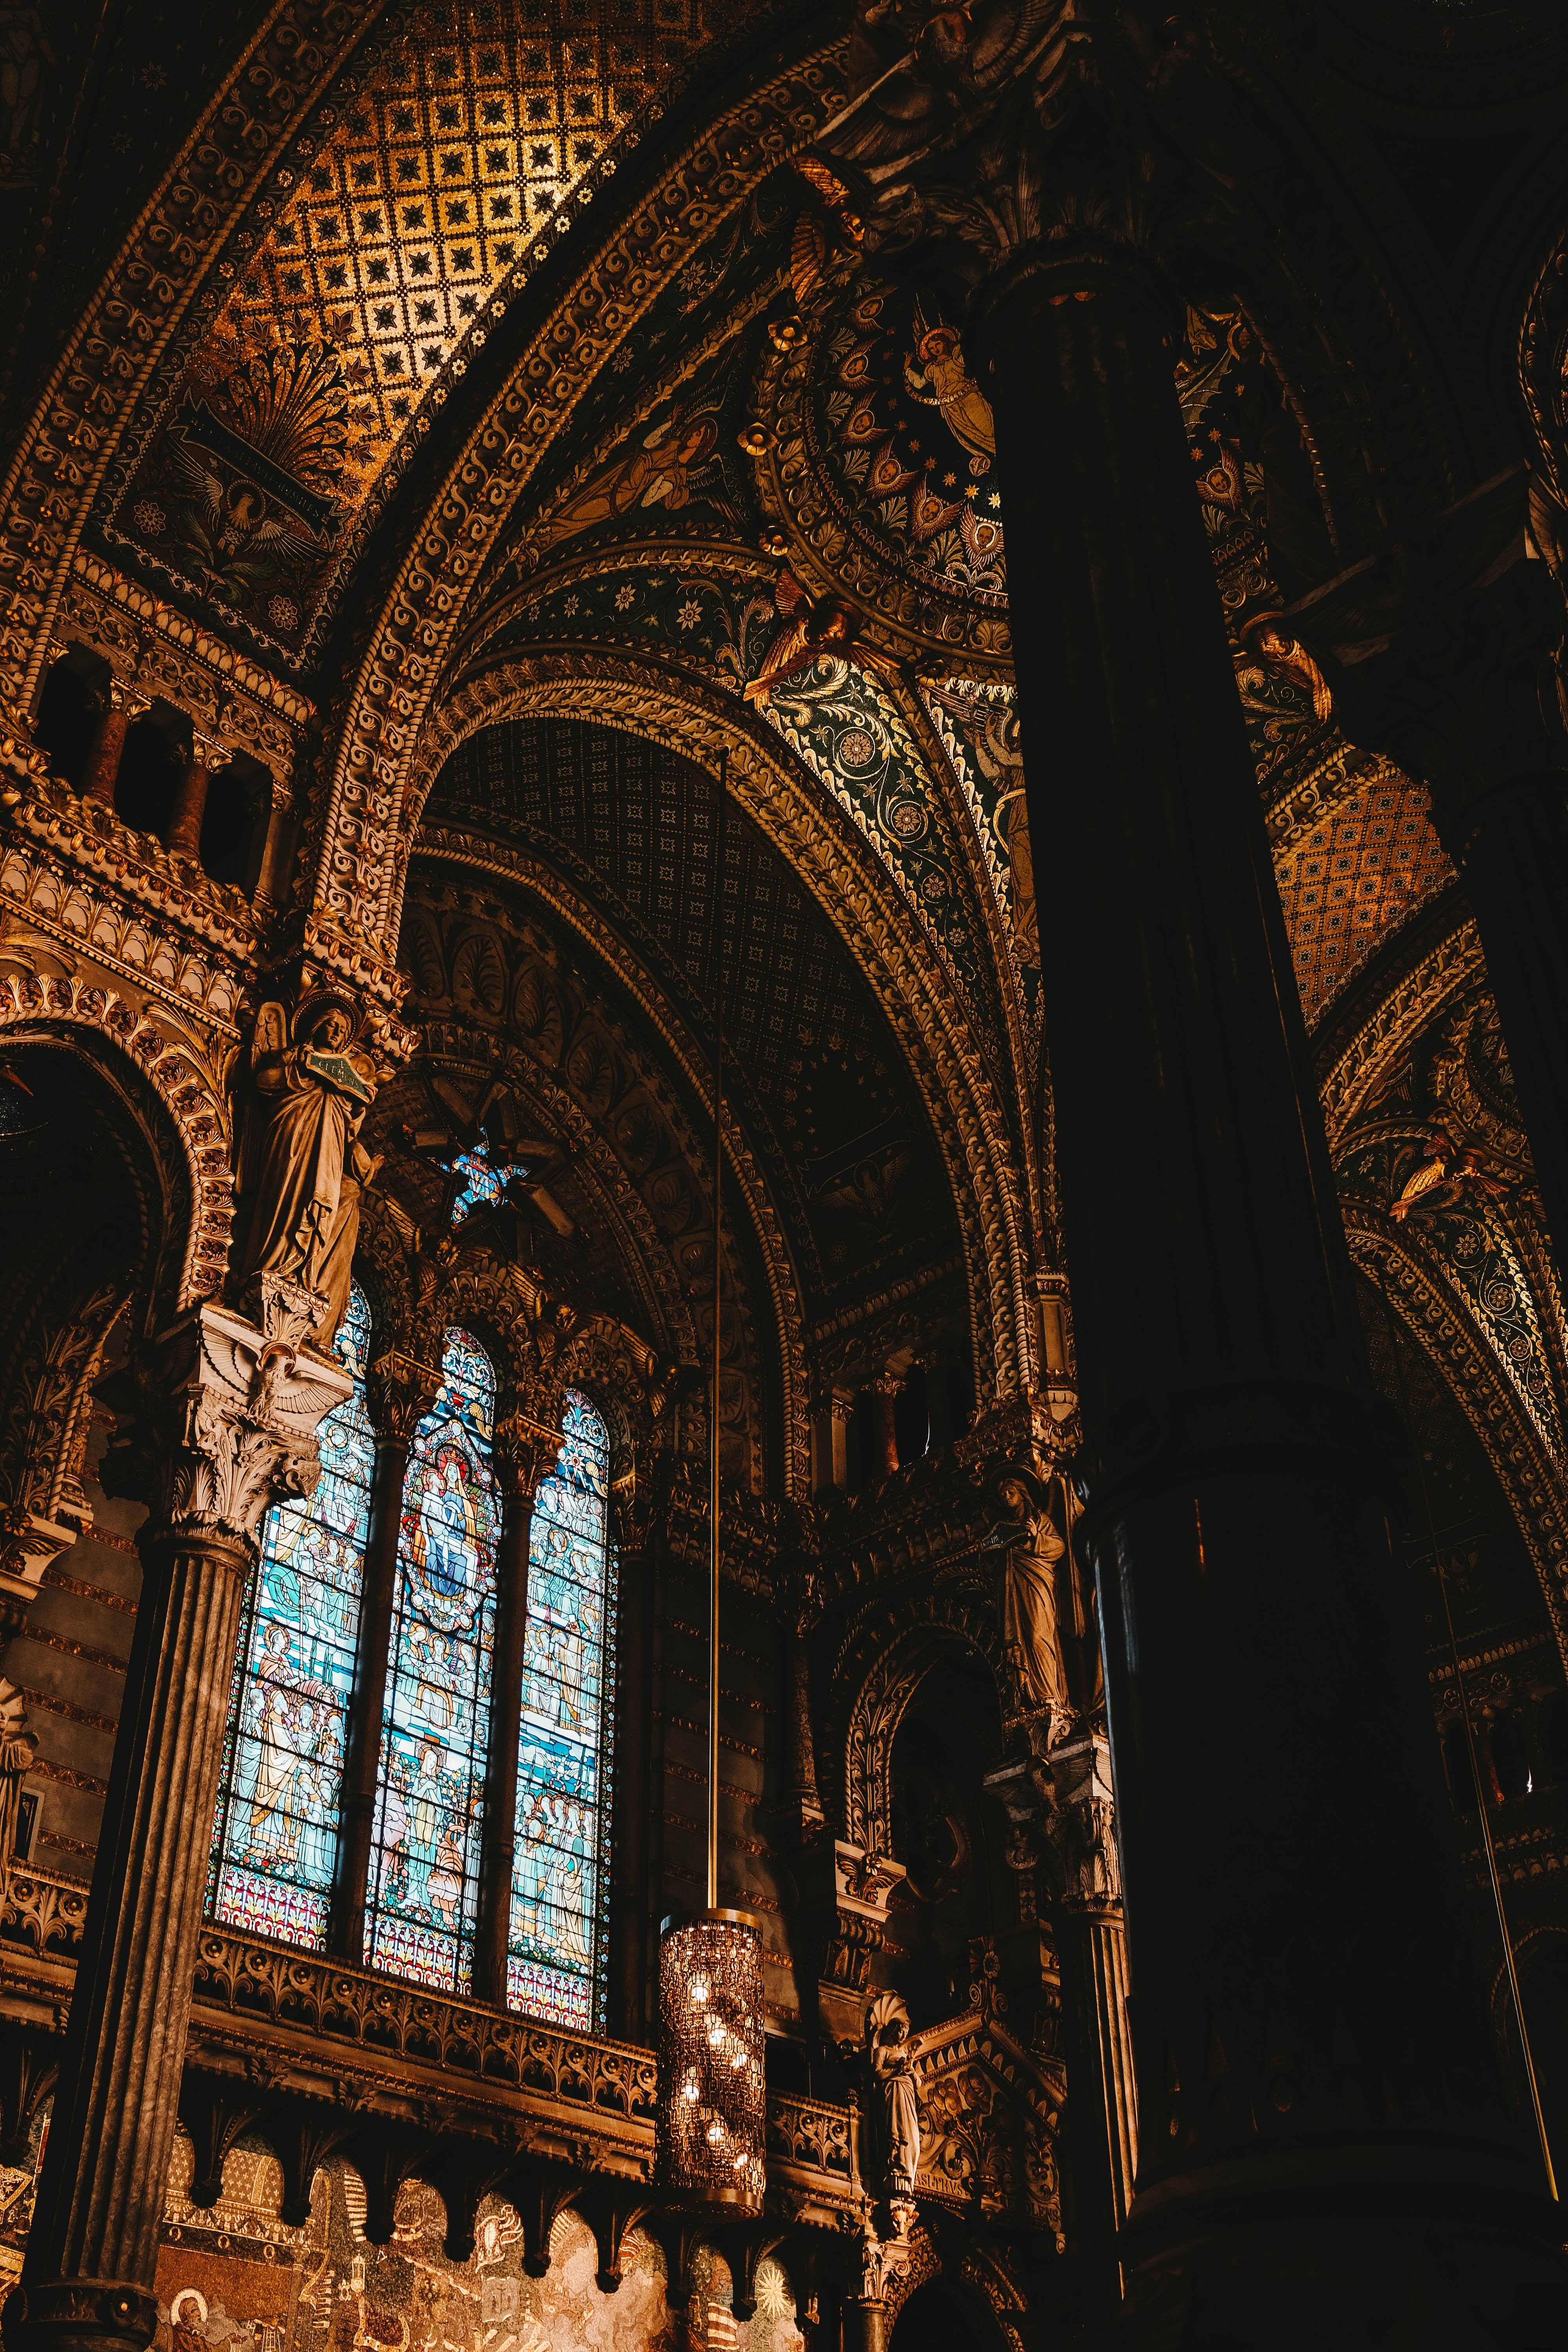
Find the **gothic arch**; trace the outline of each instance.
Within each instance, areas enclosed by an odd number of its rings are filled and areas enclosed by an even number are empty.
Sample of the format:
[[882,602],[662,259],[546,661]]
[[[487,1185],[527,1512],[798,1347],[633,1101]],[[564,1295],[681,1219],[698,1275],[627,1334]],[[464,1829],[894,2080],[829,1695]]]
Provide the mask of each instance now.
[[728,751],[730,789],[824,910],[859,966],[907,1057],[943,1157],[966,1254],[977,1395],[999,1402],[1030,1381],[1033,1350],[1025,1287],[1027,1240],[1016,1151],[1000,1104],[931,946],[885,872],[837,809],[803,778],[784,748],[710,680],[627,654],[616,657],[564,650],[517,659],[465,684],[431,719],[414,769],[397,857],[401,885],[425,801],[444,761],[471,735],[503,719],[536,716],[581,717],[585,690],[593,690],[595,719],[654,740],[701,766]]
[[900,1629],[877,1645],[871,1664],[851,1683],[846,1671],[863,1652],[860,1643],[840,1659],[839,1688],[847,1690],[847,1703],[837,1716],[842,1724],[842,1833],[868,1854],[892,1853],[890,1763],[893,1745],[901,1719],[921,1686],[938,1665],[944,1652],[960,1645],[982,1657],[1000,1690],[998,1646],[993,1628],[986,1624],[973,1595],[948,1591],[925,1597],[917,1621],[910,1624],[902,1610],[893,1621]]

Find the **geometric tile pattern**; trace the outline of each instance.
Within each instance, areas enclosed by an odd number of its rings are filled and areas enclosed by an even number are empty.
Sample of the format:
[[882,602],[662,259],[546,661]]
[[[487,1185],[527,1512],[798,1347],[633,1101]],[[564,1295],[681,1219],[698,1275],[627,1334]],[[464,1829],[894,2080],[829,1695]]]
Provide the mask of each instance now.
[[1276,869],[1304,1013],[1310,1030],[1387,935],[1455,877],[1431,822],[1429,794],[1389,764],[1352,788],[1310,833],[1276,854]]

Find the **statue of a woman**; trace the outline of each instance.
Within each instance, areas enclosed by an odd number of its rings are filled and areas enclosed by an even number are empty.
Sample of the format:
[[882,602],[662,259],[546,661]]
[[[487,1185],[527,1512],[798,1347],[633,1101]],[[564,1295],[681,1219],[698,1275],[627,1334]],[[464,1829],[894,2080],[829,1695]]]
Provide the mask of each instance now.
[[912,2200],[919,2164],[921,2137],[913,2063],[908,2045],[910,2021],[907,2007],[896,1994],[883,1992],[872,2003],[867,2017],[868,2055],[872,2076],[880,2093],[889,2198],[898,2200]]
[[1057,1567],[1067,1549],[1045,1507],[1035,1505],[1022,1483],[1010,1479],[1000,1487],[1002,1501],[1024,1521],[1005,1551],[1004,1579],[1004,1640],[1017,1677],[1020,1694],[1028,1708],[1067,1711],[1068,1702],[1058,1634]]
[[[346,1264],[328,1265],[346,1254],[333,1243],[348,1239],[343,1210],[356,1222],[361,1179],[352,1172],[345,1188],[345,1164],[376,1084],[371,1057],[352,1046],[353,1024],[345,1007],[331,1002],[298,1022],[295,1043],[287,1045],[282,1007],[268,1004],[258,1016],[252,1051],[252,1077],[256,1097],[269,1111],[258,1150],[250,1227],[241,1281],[267,1271],[310,1289],[340,1291],[346,1303]],[[330,1328],[318,1335],[322,1344],[332,1337]]]

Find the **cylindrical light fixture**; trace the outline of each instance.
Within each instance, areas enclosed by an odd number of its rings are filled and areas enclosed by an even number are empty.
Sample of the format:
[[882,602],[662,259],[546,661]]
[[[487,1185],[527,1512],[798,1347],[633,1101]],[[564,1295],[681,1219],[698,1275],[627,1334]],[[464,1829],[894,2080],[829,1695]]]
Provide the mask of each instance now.
[[692,1916],[668,1918],[662,1924],[659,1965],[658,2088],[655,2178],[662,2192],[684,2203],[722,2205],[747,2214],[761,2212],[765,2184],[765,2120],[761,1922],[750,1914],[718,1905],[718,1842],[721,1534],[720,1445],[721,1402],[723,1018],[724,949],[723,898],[727,754],[721,752],[716,782],[713,836],[713,1272],[710,1412],[710,1478],[707,1864],[707,1908]]
[[663,1922],[659,1967],[658,2099],[655,2176],[662,2190],[683,2202],[723,2205],[748,2214],[761,2211],[765,2184],[765,2118],[761,1922],[742,1910],[715,1908]]

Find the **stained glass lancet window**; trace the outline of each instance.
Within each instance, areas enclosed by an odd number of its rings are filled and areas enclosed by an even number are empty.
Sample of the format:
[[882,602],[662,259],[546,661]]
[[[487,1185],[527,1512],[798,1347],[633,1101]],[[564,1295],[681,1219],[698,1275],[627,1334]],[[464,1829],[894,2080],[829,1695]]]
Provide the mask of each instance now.
[[355,1285],[333,1352],[354,1378],[353,1394],[327,1416],[318,1432],[322,1470],[314,1495],[274,1507],[265,1521],[258,1567],[244,1607],[208,1886],[208,1909],[217,1920],[309,1948],[323,1948],[338,1832],[346,1709],[353,1687],[374,1444],[363,1391],[371,1327],[365,1297]]
[[442,1387],[415,1435],[405,1487],[366,1914],[365,1962],[444,1991],[470,1990],[494,1640],[496,1550],[500,1528],[500,1498],[490,1466],[495,1378],[489,1358],[468,1333],[452,1328],[446,1334]]
[[613,1655],[616,1573],[607,1529],[608,1440],[604,1422],[585,1398],[568,1391],[562,1452],[535,1496],[531,1527],[528,1612],[508,1971],[509,2006],[536,2016],[590,2032],[603,2027],[605,2005],[606,1937],[601,1893],[608,1875],[614,1695],[606,1664]]

